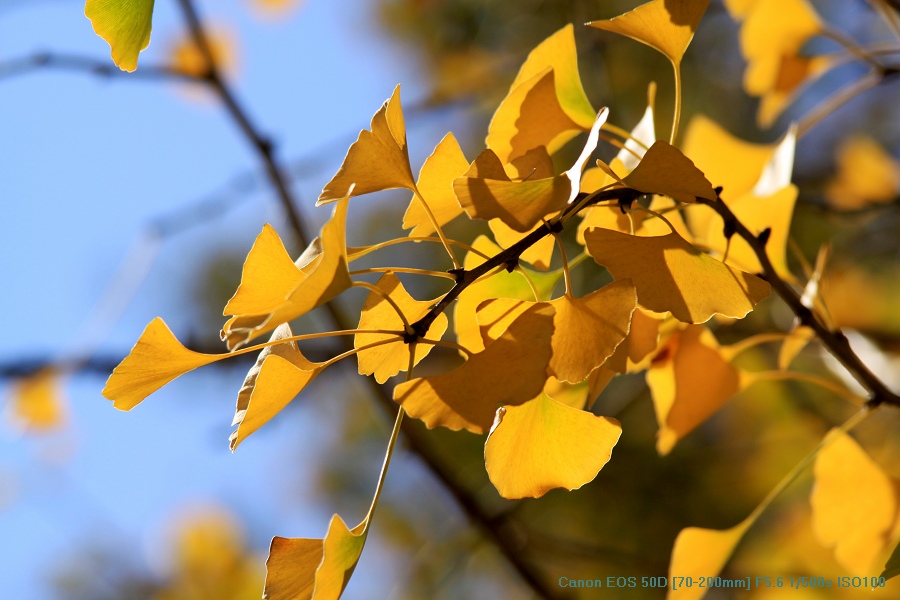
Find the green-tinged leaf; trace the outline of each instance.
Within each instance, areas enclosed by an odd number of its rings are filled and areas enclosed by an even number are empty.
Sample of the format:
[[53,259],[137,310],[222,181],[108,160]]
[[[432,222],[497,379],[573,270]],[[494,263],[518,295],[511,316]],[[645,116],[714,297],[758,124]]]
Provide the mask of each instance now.
[[87,0],[85,6],[85,16],[91,20],[94,31],[110,45],[112,59],[120,69],[131,72],[136,71],[139,53],[147,47],[150,41],[152,16],[155,0]]

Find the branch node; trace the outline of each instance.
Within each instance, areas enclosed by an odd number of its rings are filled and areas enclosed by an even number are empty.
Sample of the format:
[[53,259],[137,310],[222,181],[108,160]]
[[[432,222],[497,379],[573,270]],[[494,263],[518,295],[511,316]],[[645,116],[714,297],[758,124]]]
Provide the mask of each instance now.
[[456,268],[447,270],[447,273],[452,275],[455,279],[455,283],[459,283],[462,282],[465,276],[466,272],[465,268]]
[[766,245],[770,237],[771,233],[771,228],[767,228],[758,234],[757,239],[763,247]]
[[503,263],[506,271],[510,273],[514,271],[519,264],[519,260],[517,256],[508,260]]

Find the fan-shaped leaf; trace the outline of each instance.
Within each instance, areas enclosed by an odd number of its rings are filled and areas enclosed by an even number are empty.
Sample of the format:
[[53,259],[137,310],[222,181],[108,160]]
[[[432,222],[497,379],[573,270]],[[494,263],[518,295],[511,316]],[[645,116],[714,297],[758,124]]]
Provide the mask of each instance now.
[[448,133],[435,148],[433,152],[425,161],[420,171],[416,186],[421,195],[421,199],[414,195],[404,216],[403,229],[412,229],[410,236],[428,236],[436,231],[422,204],[422,198],[427,203],[439,226],[445,225],[464,212],[454,194],[452,184],[455,179],[461,176],[467,171],[469,164],[452,133]]
[[149,45],[151,30],[154,0],[87,0],[85,6],[85,16],[90,19],[95,33],[109,43],[113,60],[120,69],[131,72],[136,71],[139,53]]

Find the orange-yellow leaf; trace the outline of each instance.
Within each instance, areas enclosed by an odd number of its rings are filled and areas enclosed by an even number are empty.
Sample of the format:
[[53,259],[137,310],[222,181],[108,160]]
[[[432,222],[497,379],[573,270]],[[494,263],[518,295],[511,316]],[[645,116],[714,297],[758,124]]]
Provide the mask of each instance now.
[[551,355],[550,338],[552,331],[552,307],[538,305],[526,311],[494,342],[485,349],[469,358],[461,367],[441,375],[416,379],[398,385],[394,390],[394,398],[412,416],[421,420],[430,428],[441,426],[455,430],[466,429],[475,433],[483,433],[489,429],[498,406],[518,405],[535,397],[541,392],[548,377],[546,370]]
[[[247,437],[267,422],[290,403],[325,367],[325,363],[312,363],[303,356],[295,341],[267,347],[262,350],[254,366],[249,372],[239,393],[235,415],[232,424],[238,426],[229,439],[232,452]],[[292,333],[288,324],[284,324],[275,329],[270,341],[291,337]]]
[[769,285],[761,279],[728,266],[698,250],[676,233],[655,237],[640,237],[597,228],[585,232],[586,244],[589,252],[596,262],[605,266],[616,279],[631,279],[637,289],[639,305],[657,312],[671,312],[676,319],[688,323],[703,323],[716,314],[740,319],[751,311],[756,303],[769,295]]
[[610,458],[612,450],[621,435],[621,428],[618,421],[564,405],[543,394],[521,405],[500,408],[485,445],[485,464],[489,477],[501,496],[511,499],[538,497],[555,488],[576,489],[593,480]]
[[578,69],[573,26],[567,25],[549,37],[532,51],[521,68],[506,97],[495,112],[489,127],[486,145],[498,154],[505,164],[534,148],[544,146],[551,155],[581,131],[589,129],[594,121],[595,113],[583,89]]
[[287,538],[273,537],[267,562],[267,573],[263,597],[267,600],[310,600],[314,597],[318,600],[337,600],[346,586],[363,550],[368,530],[368,519],[353,529],[349,529],[339,515],[334,514],[330,523],[325,539]]
[[[187,32],[169,48],[169,63],[176,70],[199,77],[204,75],[210,70],[204,54],[198,47],[193,36]],[[206,42],[214,63],[219,71],[233,76],[237,70],[238,57],[236,37],[225,30],[209,29],[206,33]]]
[[149,45],[151,30],[154,0],[87,0],[85,6],[85,16],[90,19],[95,33],[109,43],[113,60],[120,69],[131,72],[136,71],[139,53]]
[[712,186],[701,171],[681,151],[664,141],[658,140],[650,147],[639,164],[622,181],[627,185],[642,192],[666,195],[684,202],[694,202],[697,196],[715,201],[716,195]]
[[661,316],[638,307],[632,315],[630,328],[628,334],[604,366],[618,373],[622,373],[639,371],[648,367],[651,355],[658,347],[660,335]]
[[11,395],[8,411],[9,416],[16,426],[28,432],[43,431],[49,431],[58,428],[63,424],[65,417],[65,401],[62,394],[60,373],[55,369],[48,367],[22,378],[15,380],[11,388]]
[[621,34],[643,43],[662,53],[675,65],[679,65],[708,6],[710,0],[653,0],[620,16],[607,20],[594,21],[587,24],[593,27]]
[[876,565],[875,561],[885,549],[897,515],[898,505],[894,483],[884,472],[848,434],[833,429],[830,435],[838,436],[822,449],[816,459],[814,470],[815,483],[811,497],[813,530],[820,542],[827,547],[834,547],[836,560],[853,574],[860,575],[871,572]]
[[248,0],[248,2],[255,12],[266,18],[277,18],[282,17],[291,11],[296,9],[302,4],[304,0]]
[[346,196],[358,196],[387,189],[406,188],[415,191],[416,187],[409,161],[404,120],[400,99],[400,87],[398,84],[390,98],[372,118],[370,129],[361,131],[357,140],[350,147],[344,161],[336,174],[326,185],[318,199],[317,206],[338,200]]
[[[355,334],[353,347],[357,348],[383,340],[394,339],[396,343],[383,345],[362,351],[357,354],[360,374],[373,375],[379,383],[384,383],[389,378],[408,369],[410,347],[399,338],[388,334]],[[371,292],[367,298],[361,313],[358,329],[381,329],[402,331],[405,327],[393,306],[379,294]],[[406,317],[407,323],[411,324],[424,317],[435,301],[417,301],[409,295],[396,275],[391,272],[384,274],[376,284],[386,295],[392,299]],[[448,326],[448,318],[442,313],[434,320],[424,338],[438,340],[442,337]],[[433,345],[425,343],[416,344],[415,357],[416,365],[432,350]]]
[[741,389],[741,373],[721,355],[716,339],[706,327],[694,325],[688,327],[672,336],[665,347],[654,358],[645,378],[651,391],[659,425],[657,448],[661,455],[668,454],[677,442],[710,417]]
[[463,175],[469,169],[469,164],[452,133],[448,133],[435,148],[433,152],[425,161],[420,171],[416,186],[422,196],[418,199],[414,193],[403,219],[403,229],[412,229],[410,236],[428,236],[435,232],[434,226],[422,205],[422,199],[426,202],[439,226],[445,225],[464,212],[454,194],[452,184],[455,179]]
[[[554,236],[548,235],[538,241],[520,254],[520,259],[541,270],[549,270],[555,245]],[[517,232],[505,224],[499,219],[491,219],[488,223],[495,240],[499,246],[505,249],[513,245],[536,229],[545,225],[540,221],[525,233]]]
[[787,371],[794,359],[806,346],[809,342],[816,338],[815,332],[811,327],[801,325],[797,327],[785,338],[779,351],[778,360],[778,369]]
[[842,64],[837,55],[808,57],[792,55],[782,56],[773,87],[764,94],[761,98],[757,115],[757,121],[760,127],[767,128],[771,126],[784,110],[788,107],[807,89],[833,68]]
[[245,263],[240,286],[225,308],[224,315],[234,315],[226,323],[221,334],[230,349],[234,349],[288,321],[296,318],[329,301],[352,285],[347,265],[345,234],[346,214],[350,197],[345,197],[337,205],[331,218],[323,227],[320,234],[294,263],[291,262],[280,240],[271,228],[265,229],[258,237]]
[[670,585],[666,600],[699,600],[709,591],[706,587],[682,585],[679,589],[673,591],[671,580],[677,577],[691,578],[696,582],[708,577],[715,578],[720,573],[753,520],[745,520],[736,526],[725,530],[716,530],[693,527],[685,528],[679,532],[674,545],[669,569]]
[[856,135],[842,142],[836,153],[837,168],[835,176],[829,183],[826,189],[826,197],[830,205],[843,210],[859,209],[871,205],[892,202],[900,192],[900,163],[884,150],[878,142],[868,136]]
[[114,402],[114,407],[120,410],[130,410],[154,392],[179,376],[198,367],[229,357],[229,354],[214,355],[198,353],[187,349],[177,340],[161,318],[157,317],[147,326],[127,357],[115,368],[102,392],[103,396]]

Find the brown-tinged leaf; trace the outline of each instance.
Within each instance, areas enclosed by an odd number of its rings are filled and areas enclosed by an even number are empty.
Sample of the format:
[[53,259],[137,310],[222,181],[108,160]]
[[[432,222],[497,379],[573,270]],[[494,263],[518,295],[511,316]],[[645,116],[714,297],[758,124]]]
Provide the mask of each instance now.
[[[360,375],[374,375],[379,384],[400,372],[408,370],[409,360],[409,346],[396,336],[388,334],[355,334],[353,347],[358,348],[383,340],[394,339],[397,343],[383,345],[361,351],[357,354]],[[402,331],[405,327],[393,306],[379,294],[370,291],[362,310],[358,329],[378,329]],[[409,295],[395,274],[388,272],[379,279],[377,286],[396,303],[405,316],[408,323],[412,324],[426,315],[435,301],[417,301]],[[440,340],[448,326],[448,318],[442,313],[434,320],[424,338]],[[415,355],[415,365],[431,352],[433,345],[425,343],[416,344]]]
[[639,305],[657,312],[671,312],[676,319],[688,323],[703,323],[716,314],[740,319],[751,311],[756,303],[769,295],[769,285],[757,277],[730,267],[698,250],[675,232],[656,237],[638,237],[608,230],[593,228],[584,233],[589,252],[596,262],[606,267],[617,280],[631,279],[637,289]]
[[538,497],[555,488],[576,489],[593,480],[610,458],[612,450],[621,435],[621,428],[618,421],[567,406],[541,393],[538,397],[519,406],[509,406],[498,409],[496,419],[485,444],[485,464],[489,477],[501,496],[511,499]]
[[161,318],[157,317],[147,326],[127,357],[115,368],[102,392],[103,396],[114,402],[114,407],[120,410],[130,410],[154,392],[179,376],[198,367],[229,357],[229,354],[214,355],[198,353],[187,349],[177,340]]
[[318,199],[317,206],[351,196],[358,196],[378,191],[397,188],[406,188],[416,192],[416,187],[409,161],[405,127],[400,98],[400,87],[398,84],[390,98],[372,118],[370,129],[361,131],[357,140],[350,147],[344,161],[336,174],[326,185]]
[[673,335],[659,353],[655,356],[647,373],[646,379],[651,392],[659,426],[657,449],[661,455],[668,454],[675,444],[717,411],[741,389],[741,373],[720,354],[718,343],[712,333],[705,326],[692,325]]
[[226,322],[221,334],[230,349],[234,349],[288,321],[292,320],[329,301],[352,285],[347,265],[345,235],[346,215],[350,196],[337,203],[331,218],[323,227],[320,234],[307,248],[295,263],[291,263],[280,240],[271,228],[265,228],[254,244],[244,265],[240,287],[225,308],[224,315],[234,315]]
[[426,202],[439,226],[443,226],[462,214],[463,210],[456,198],[452,185],[453,181],[464,174],[469,169],[469,164],[452,133],[448,133],[435,148],[433,152],[423,163],[416,186],[422,197],[417,197],[414,193],[403,219],[403,229],[411,229],[409,236],[428,236],[435,232],[434,226],[422,205],[422,201]]
[[16,427],[28,432],[46,432],[59,428],[65,422],[66,404],[62,391],[61,374],[53,367],[46,367],[34,373],[13,381],[10,391],[10,400],[8,406],[8,415]]
[[535,397],[541,392],[548,377],[546,370],[551,355],[550,338],[552,331],[552,307],[538,305],[524,312],[498,339],[485,349],[469,358],[461,367],[442,375],[415,379],[398,385],[394,390],[394,398],[412,416],[421,420],[430,428],[441,426],[455,430],[466,429],[475,433],[483,433],[490,429],[497,407],[520,404]]
[[862,576],[871,572],[876,560],[887,547],[898,509],[894,482],[849,435],[838,430],[832,430],[829,435],[837,436],[818,453],[814,468],[815,483],[811,497],[813,530],[820,542],[826,547],[834,547],[836,560],[851,573]]

